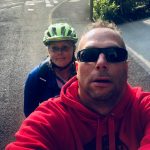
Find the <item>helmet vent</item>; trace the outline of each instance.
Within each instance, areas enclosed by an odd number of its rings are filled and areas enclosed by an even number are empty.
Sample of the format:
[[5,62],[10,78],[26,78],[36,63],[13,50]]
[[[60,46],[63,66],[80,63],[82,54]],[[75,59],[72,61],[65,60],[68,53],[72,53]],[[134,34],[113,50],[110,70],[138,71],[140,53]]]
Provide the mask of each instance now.
[[67,36],[70,36],[72,34],[72,30],[69,30]]
[[65,36],[65,32],[66,32],[65,26],[64,25],[61,29],[61,35]]
[[53,36],[56,35],[57,35],[56,28],[54,27],[53,26],[52,31]]
[[50,33],[48,31],[47,33],[48,37],[51,37]]

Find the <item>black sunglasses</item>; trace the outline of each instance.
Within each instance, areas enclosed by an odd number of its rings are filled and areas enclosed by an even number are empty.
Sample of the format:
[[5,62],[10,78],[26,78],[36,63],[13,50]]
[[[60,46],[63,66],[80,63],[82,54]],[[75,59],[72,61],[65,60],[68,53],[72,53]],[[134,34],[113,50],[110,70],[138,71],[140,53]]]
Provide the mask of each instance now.
[[115,63],[120,62],[127,60],[128,56],[128,54],[127,50],[122,48],[116,47],[110,47],[108,48],[89,48],[81,50],[77,53],[77,60],[81,61],[82,62],[95,62],[97,61],[100,54],[103,53],[105,55],[107,62]]

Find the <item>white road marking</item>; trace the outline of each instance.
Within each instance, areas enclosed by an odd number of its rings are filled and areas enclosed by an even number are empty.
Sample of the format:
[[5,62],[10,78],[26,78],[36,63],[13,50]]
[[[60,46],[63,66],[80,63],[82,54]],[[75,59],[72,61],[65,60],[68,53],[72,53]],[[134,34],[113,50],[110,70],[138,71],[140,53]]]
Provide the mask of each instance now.
[[45,0],[46,6],[47,7],[52,7],[55,6],[51,4],[49,0]]
[[[34,6],[35,5],[34,1],[26,1],[25,4],[27,6]],[[28,8],[28,12],[29,11],[31,12],[35,10],[32,8]]]
[[33,0],[35,4],[36,3],[41,3],[45,1],[43,0]]
[[32,1],[27,1],[26,0],[25,5],[29,5],[32,6],[36,4]]
[[150,72],[150,62],[143,57],[143,56],[139,54],[131,48],[127,46],[127,49],[135,56],[144,64],[145,67],[144,68],[142,64],[141,66],[145,69],[146,69],[149,74]]
[[150,19],[147,19],[143,21],[144,23],[150,25]]
[[81,0],[69,0],[71,1],[67,1],[70,2],[79,2]]
[[30,8],[29,7],[28,11],[34,11],[34,9]]
[[56,9],[60,7],[63,3],[67,2],[69,0],[63,0],[63,1],[59,3],[59,4],[52,8],[52,9],[49,15],[49,23],[52,23],[52,15]]
[[[36,5],[34,4],[37,3],[45,2],[47,8],[48,7],[53,7],[54,5],[49,1],[51,0],[30,0],[32,1],[27,1],[26,0],[25,5],[30,6]],[[57,4],[59,2],[56,0],[51,1],[55,4]],[[27,9],[30,11],[32,11],[32,8],[31,10]]]
[[12,9],[16,8],[20,8],[22,6],[13,6],[11,7]]
[[57,0],[53,0],[53,3],[56,4],[59,2]]
[[6,3],[2,5],[1,6],[0,11],[3,11],[9,8],[12,8],[21,7],[22,4],[23,6],[24,2],[19,2],[13,3],[15,2],[8,2],[10,3]]

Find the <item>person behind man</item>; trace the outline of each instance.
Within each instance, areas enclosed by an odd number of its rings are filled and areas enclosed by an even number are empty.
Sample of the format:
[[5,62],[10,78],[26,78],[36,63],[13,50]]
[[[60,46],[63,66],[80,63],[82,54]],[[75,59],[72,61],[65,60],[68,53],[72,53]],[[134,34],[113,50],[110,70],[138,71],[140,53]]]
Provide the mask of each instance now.
[[93,24],[93,27],[83,35],[79,43],[77,53],[77,59],[78,63],[77,70],[77,75],[70,79],[61,89],[60,97],[50,99],[39,106],[23,123],[20,129],[16,134],[16,141],[7,145],[6,150],[10,150],[14,149],[21,150],[33,149],[52,150],[146,150],[150,149],[150,92],[146,92],[142,91],[141,87],[133,87],[127,82],[128,70],[128,61],[127,63],[128,53],[123,40],[118,30],[114,24],[102,21],[100,21]]
[[73,27],[66,23],[57,23],[55,24],[51,24],[45,32],[43,40],[44,43],[48,48],[49,57],[36,67],[30,72],[25,83],[24,94],[24,113],[26,117],[35,110],[35,109],[39,104],[40,103],[46,100],[51,97],[53,97],[57,95],[59,95],[61,87],[63,86],[66,81],[76,74],[75,65],[75,61],[74,52],[76,47],[75,44],[77,41],[77,35]]

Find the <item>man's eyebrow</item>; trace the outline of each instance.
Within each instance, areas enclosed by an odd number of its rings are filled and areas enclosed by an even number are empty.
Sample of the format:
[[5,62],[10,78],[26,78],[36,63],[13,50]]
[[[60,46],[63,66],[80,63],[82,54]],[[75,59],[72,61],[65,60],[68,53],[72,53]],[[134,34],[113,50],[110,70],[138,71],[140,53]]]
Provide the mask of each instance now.
[[88,46],[83,49],[86,49],[96,48],[100,48],[98,47],[92,46]]

